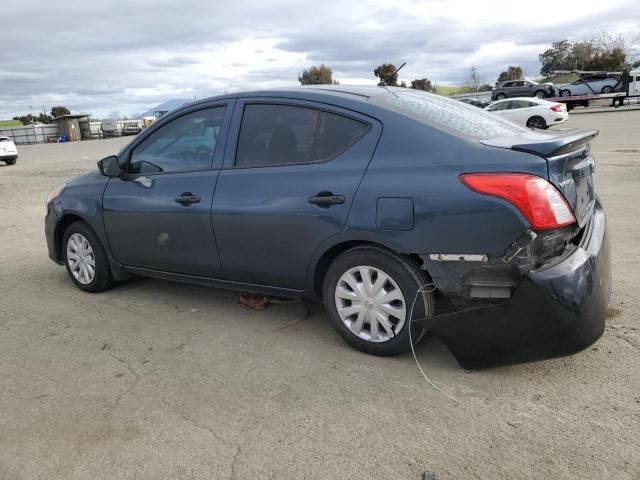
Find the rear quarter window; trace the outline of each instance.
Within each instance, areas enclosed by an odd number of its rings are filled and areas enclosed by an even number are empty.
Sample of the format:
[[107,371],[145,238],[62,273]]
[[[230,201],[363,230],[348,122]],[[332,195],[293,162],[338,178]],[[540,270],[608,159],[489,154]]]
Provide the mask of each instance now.
[[319,128],[317,140],[317,157],[319,160],[326,159],[337,156],[359,140],[369,130],[368,124],[340,115],[323,111]]
[[481,140],[503,136],[515,135],[525,132],[526,130],[491,113],[456,100],[425,92],[395,91],[372,98],[373,101],[392,110],[439,129],[444,130],[461,137],[470,139]]

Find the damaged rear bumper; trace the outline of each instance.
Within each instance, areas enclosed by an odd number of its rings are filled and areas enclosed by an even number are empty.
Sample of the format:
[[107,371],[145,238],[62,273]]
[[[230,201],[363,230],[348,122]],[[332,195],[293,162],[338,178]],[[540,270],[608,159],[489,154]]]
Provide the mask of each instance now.
[[525,276],[511,299],[502,303],[445,314],[416,321],[443,340],[463,368],[480,368],[503,364],[526,362],[571,354],[579,351],[594,343],[604,332],[606,312],[611,292],[612,277],[610,262],[610,251],[604,211],[601,205],[597,202],[592,218],[587,226],[579,246],[572,254],[556,265],[529,273]]

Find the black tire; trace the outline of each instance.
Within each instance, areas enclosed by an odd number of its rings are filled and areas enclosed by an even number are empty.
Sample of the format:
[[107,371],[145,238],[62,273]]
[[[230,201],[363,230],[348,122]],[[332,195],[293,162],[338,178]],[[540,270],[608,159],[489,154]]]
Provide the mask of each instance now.
[[612,87],[607,85],[608,86],[604,86],[601,90],[602,95],[603,94],[607,94],[612,93],[613,89]]
[[562,97],[566,97],[571,96],[571,91],[567,89],[563,89],[565,90],[561,90],[560,95]]
[[546,99],[546,95],[545,91],[541,90],[537,90],[534,94],[535,97],[544,99],[545,97]]
[[543,117],[537,116],[533,116],[527,120],[526,126],[530,128],[544,129],[548,128],[546,122]]
[[[409,314],[415,299],[412,316],[413,320],[432,316],[434,312],[434,296],[428,287],[419,292],[420,287],[429,286],[430,280],[426,274],[411,260],[375,246],[364,246],[351,249],[339,256],[330,266],[324,279],[323,297],[326,311],[332,324],[345,341],[357,349],[366,353],[382,356],[391,356],[400,354],[410,349],[410,337],[415,346],[427,331],[415,324],[410,324]],[[395,332],[395,336],[382,342],[374,342],[362,338],[353,333],[341,319],[336,304],[335,294],[338,283],[343,274],[353,267],[366,266],[378,269],[388,275],[398,286],[404,298],[406,315],[404,322],[399,330]]]
[[4,161],[6,164],[7,165],[15,165],[17,161],[17,158],[13,158],[15,159],[4,160]]
[[496,100],[502,100],[507,98],[506,94],[502,93],[500,93],[496,95]]
[[[91,293],[97,293],[109,289],[115,282],[110,267],[106,252],[101,242],[91,228],[86,223],[78,221],[68,226],[64,232],[61,248],[62,252],[62,256],[68,275],[73,282],[80,290]],[[75,277],[71,270],[70,263],[67,257],[67,248],[70,238],[75,234],[80,234],[87,240],[93,252],[93,257],[95,264],[95,272],[93,280],[89,283],[82,283]]]

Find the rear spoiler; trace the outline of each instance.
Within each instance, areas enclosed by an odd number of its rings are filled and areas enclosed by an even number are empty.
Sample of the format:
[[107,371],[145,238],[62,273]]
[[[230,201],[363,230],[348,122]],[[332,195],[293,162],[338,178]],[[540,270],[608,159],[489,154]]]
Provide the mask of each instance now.
[[547,158],[562,155],[579,149],[590,143],[599,133],[599,130],[575,130],[567,133],[561,132],[557,134],[549,132],[538,132],[532,131],[523,135],[504,137],[492,139],[482,140],[481,143],[488,146],[511,149],[536,154]]

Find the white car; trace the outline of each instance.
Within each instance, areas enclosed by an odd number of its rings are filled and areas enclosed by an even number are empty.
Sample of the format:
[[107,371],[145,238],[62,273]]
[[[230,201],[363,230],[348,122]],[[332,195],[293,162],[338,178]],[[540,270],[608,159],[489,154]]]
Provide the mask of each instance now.
[[12,165],[16,163],[18,156],[17,148],[12,140],[8,137],[0,136],[0,161],[4,161],[8,165]]
[[498,101],[493,103],[485,109],[514,123],[531,128],[544,129],[548,128],[550,125],[562,123],[568,120],[569,114],[564,104],[533,97],[527,97],[523,98],[511,98]]

